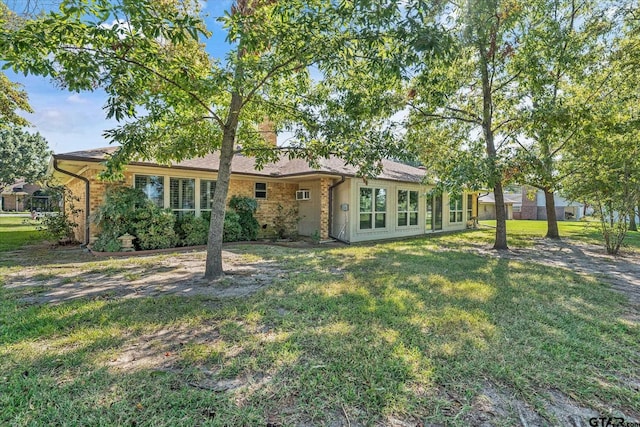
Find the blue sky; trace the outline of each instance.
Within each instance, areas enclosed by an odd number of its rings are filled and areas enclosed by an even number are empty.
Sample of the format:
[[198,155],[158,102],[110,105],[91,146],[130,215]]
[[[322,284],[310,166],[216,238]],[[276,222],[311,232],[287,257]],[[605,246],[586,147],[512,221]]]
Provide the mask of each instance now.
[[[102,135],[103,131],[117,126],[116,120],[106,121],[103,109],[107,98],[103,91],[77,93],[59,89],[49,79],[31,75],[26,76],[6,70],[5,72],[10,79],[23,85],[28,94],[30,104],[34,110],[34,114],[22,113],[33,125],[28,131],[33,132],[39,132],[48,142],[51,149],[56,153],[62,153],[108,146],[109,142]],[[202,2],[204,12],[208,15],[207,20],[209,30],[213,32],[213,37],[207,42],[207,49],[212,56],[223,58],[229,47],[224,41],[224,33],[220,25],[215,19],[230,7],[232,0],[211,0]]]

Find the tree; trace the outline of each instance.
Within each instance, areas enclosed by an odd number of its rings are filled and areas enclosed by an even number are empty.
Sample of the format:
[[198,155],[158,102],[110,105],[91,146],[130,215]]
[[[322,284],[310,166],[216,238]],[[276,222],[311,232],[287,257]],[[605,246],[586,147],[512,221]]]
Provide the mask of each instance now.
[[[568,144],[563,164],[566,169],[573,172],[572,178],[566,185],[569,194],[576,198],[587,200],[594,207],[598,217],[607,252],[611,254],[617,254],[629,229],[630,218],[636,215],[636,210],[640,196],[640,147],[637,142],[640,137],[640,109],[637,102],[640,91],[640,85],[637,79],[629,79],[630,72],[635,69],[637,57],[628,53],[628,34],[616,39],[615,47],[602,62],[599,71],[583,82],[583,90],[577,93],[578,100],[583,102],[587,98],[595,98],[589,105],[589,120],[584,121],[576,141]],[[596,84],[602,74],[610,76],[603,84]],[[591,96],[595,86],[597,97]]]
[[494,249],[507,249],[506,215],[502,185],[507,177],[508,143],[508,125],[515,119],[509,115],[517,101],[514,95],[515,78],[508,66],[520,41],[514,31],[523,8],[518,2],[494,0],[468,0],[457,3],[449,3],[436,13],[436,22],[444,23],[451,37],[450,54],[441,56],[421,55],[421,63],[414,65],[418,71],[408,91],[409,106],[408,139],[422,160],[441,180],[441,185],[458,192],[461,184],[466,184],[476,188],[487,185],[494,189],[497,221]]
[[46,141],[39,133],[31,134],[15,127],[8,129],[0,129],[0,188],[12,184],[19,179],[24,179],[28,182],[36,182],[44,178],[47,170],[48,161],[51,154]]
[[556,0],[529,2],[526,15],[519,25],[518,33],[523,34],[521,46],[515,53],[511,66],[513,75],[517,76],[518,99],[522,100],[516,107],[518,116],[522,118],[519,122],[519,130],[512,139],[517,142],[515,178],[521,182],[542,190],[545,196],[547,219],[547,238],[559,238],[554,193],[560,190],[565,179],[572,176],[571,170],[561,174],[559,164],[568,145],[575,139],[584,123],[584,111],[587,105],[593,102],[599,88],[610,77],[609,73],[600,74],[598,78],[589,79],[595,85],[580,96],[576,96],[575,89],[594,73],[600,73],[599,63],[603,60],[613,35],[615,21],[608,17],[605,6],[596,1]]
[[[10,125],[21,126],[28,126],[28,121],[16,113],[16,110],[22,110],[28,112],[33,112],[28,102],[28,97],[26,93],[19,84],[10,81],[4,73],[0,73],[0,129],[9,127]],[[9,28],[15,24],[17,19],[16,15],[9,10],[4,3],[0,3],[0,27]]]
[[[113,117],[122,125],[104,133],[108,138],[121,144],[121,148],[109,159],[106,177],[115,177],[122,166],[134,158],[151,159],[164,164],[220,150],[220,158],[209,233],[205,278],[217,278],[223,274],[221,253],[225,210],[232,161],[239,141],[243,153],[256,156],[258,166],[277,158],[282,150],[267,144],[255,126],[267,117],[278,127],[297,128],[296,135],[313,137],[311,141],[300,141],[288,150],[289,156],[303,156],[309,160],[332,151],[342,151],[348,163],[372,164],[364,154],[384,155],[390,134],[374,132],[375,114],[363,113],[357,126],[339,128],[344,122],[332,123],[323,109],[304,106],[321,106],[335,94],[328,82],[339,81],[356,50],[388,42],[371,37],[360,40],[352,36],[351,31],[358,26],[348,22],[361,10],[349,1],[338,4],[329,0],[235,0],[220,20],[226,31],[229,50],[224,60],[209,57],[203,43],[210,35],[198,11],[198,1],[157,0],[88,1],[70,0],[62,3],[59,11],[25,23],[16,31],[4,31],[0,38],[0,55],[16,70],[52,77],[71,91],[104,89],[108,96],[106,117]],[[349,140],[353,147],[347,150],[336,150],[337,144]],[[310,77],[312,68],[321,74],[321,85]],[[378,142],[373,149],[360,149],[372,139]],[[365,2],[363,7],[378,10],[378,5]],[[393,2],[392,14],[402,7]],[[329,136],[340,135],[328,145]],[[348,87],[344,92],[351,97],[353,91]]]

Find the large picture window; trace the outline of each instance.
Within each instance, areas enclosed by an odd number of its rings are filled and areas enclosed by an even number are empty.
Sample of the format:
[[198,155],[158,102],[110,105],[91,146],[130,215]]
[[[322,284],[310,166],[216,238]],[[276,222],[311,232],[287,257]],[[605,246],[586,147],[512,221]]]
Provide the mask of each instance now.
[[215,192],[216,181],[210,180],[200,180],[200,207],[201,211],[209,211],[212,209],[214,190]]
[[418,226],[418,192],[409,190],[398,190],[398,203],[397,207],[398,211],[397,216],[397,224],[399,227],[408,226]]
[[360,193],[359,214],[360,212],[359,229],[364,230],[370,229],[385,228],[386,226],[386,216],[387,194],[386,189],[374,188],[361,188]]
[[463,202],[462,204],[463,199],[462,195],[455,196],[451,195],[449,202],[449,212],[450,216],[449,221],[451,223],[459,223],[463,221]]
[[188,213],[195,214],[195,179],[174,178],[170,178],[170,207],[177,216],[181,217]]
[[134,182],[134,187],[143,191],[149,200],[155,203],[158,207],[163,208],[164,206],[164,176],[135,175]]

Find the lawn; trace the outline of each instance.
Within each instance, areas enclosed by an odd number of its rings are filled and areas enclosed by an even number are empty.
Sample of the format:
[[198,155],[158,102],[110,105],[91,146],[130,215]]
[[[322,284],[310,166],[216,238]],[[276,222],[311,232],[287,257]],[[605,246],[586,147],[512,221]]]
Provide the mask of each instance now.
[[37,224],[26,217],[20,217],[0,215],[0,252],[3,252],[18,249],[23,246],[30,243],[36,243],[44,239],[43,233],[37,230]]
[[[287,271],[278,280],[248,298],[217,298],[162,296],[123,299],[111,294],[99,295],[51,305],[30,304],[25,297],[42,292],[53,280],[63,284],[71,271],[76,279],[88,274],[112,277],[132,271],[127,262],[141,267],[167,263],[171,256],[97,261],[81,255],[64,260],[56,253],[27,271],[37,284],[26,290],[12,286],[22,277],[20,264],[0,269],[0,372],[0,425],[323,425],[426,424],[469,425],[516,425],[527,419],[529,425],[558,424],[560,414],[548,403],[563,399],[601,416],[640,417],[640,372],[638,311],[622,296],[597,279],[532,263],[476,255],[451,248],[457,239],[491,240],[491,229],[441,237],[345,247],[286,248],[262,245],[235,245],[229,249],[247,259],[274,263]],[[121,286],[137,286],[124,278]]]
[[[593,244],[604,245],[599,221],[559,221],[558,225],[561,238],[567,238]],[[507,222],[507,231],[510,244],[517,246],[524,246],[532,243],[531,238],[540,237],[544,237],[547,230],[547,225],[546,221],[521,220],[511,220]],[[637,250],[640,249],[640,232],[629,231],[625,239],[622,250],[627,249]],[[495,228],[496,220],[491,221],[481,221],[481,225]]]

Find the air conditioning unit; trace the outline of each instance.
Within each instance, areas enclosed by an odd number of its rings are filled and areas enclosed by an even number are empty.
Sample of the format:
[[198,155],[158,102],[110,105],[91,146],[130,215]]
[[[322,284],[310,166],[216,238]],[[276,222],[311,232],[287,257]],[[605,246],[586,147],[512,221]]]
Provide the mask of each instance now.
[[310,198],[310,191],[308,190],[299,190],[297,191],[296,192],[296,200],[309,200]]

